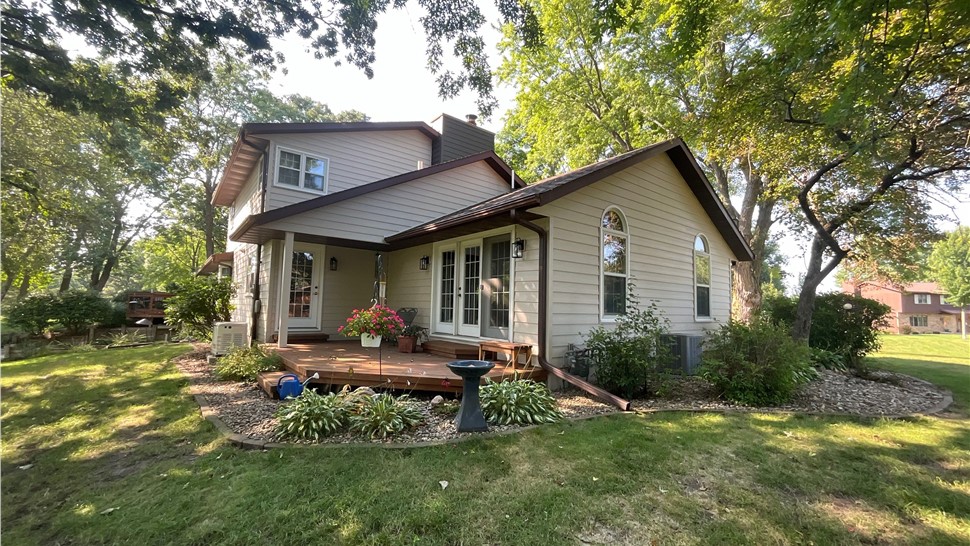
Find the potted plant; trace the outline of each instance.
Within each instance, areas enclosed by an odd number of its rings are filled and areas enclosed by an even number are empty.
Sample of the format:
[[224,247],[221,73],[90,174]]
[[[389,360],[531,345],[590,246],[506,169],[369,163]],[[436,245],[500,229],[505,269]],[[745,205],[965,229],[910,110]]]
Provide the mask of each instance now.
[[361,345],[365,347],[379,347],[383,336],[393,336],[404,330],[404,323],[394,310],[382,305],[375,305],[369,308],[353,310],[352,315],[346,319],[346,324],[338,328],[338,332],[349,337],[361,336]]
[[398,345],[398,350],[403,353],[411,353],[415,352],[416,345],[419,338],[423,336],[425,329],[415,325],[409,325],[402,330],[397,339]]

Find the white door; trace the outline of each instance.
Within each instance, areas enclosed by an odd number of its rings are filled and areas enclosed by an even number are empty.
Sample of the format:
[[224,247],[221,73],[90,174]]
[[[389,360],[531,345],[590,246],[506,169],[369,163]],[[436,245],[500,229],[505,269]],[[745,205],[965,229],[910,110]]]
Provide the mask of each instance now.
[[436,314],[434,324],[434,331],[438,333],[451,334],[476,337],[480,336],[482,251],[481,240],[440,247],[437,252]]
[[318,329],[321,310],[322,263],[324,252],[320,247],[295,245],[291,258],[292,262],[288,311],[288,329]]

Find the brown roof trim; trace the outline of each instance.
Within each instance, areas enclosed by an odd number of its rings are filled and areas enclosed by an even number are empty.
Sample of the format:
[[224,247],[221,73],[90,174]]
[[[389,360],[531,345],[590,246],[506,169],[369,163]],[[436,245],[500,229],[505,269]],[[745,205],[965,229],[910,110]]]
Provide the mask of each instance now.
[[228,262],[232,263],[234,260],[234,252],[222,252],[210,255],[198,271],[197,270],[196,276],[205,275],[215,273],[218,269],[218,265]]
[[[249,229],[349,199],[385,189],[403,183],[458,168],[484,160],[496,173],[509,180],[512,176],[511,168],[493,151],[487,151],[459,159],[428,167],[334,193],[303,201],[247,217],[244,221],[230,236],[231,240],[238,241]],[[516,175],[515,182],[517,187],[526,187]]]
[[437,131],[425,122],[418,122],[409,121],[405,122],[362,122],[340,123],[247,123],[242,126],[242,131],[249,134],[286,134],[336,132],[389,131],[416,130],[433,139],[441,135]]
[[442,229],[450,229],[465,223],[474,222],[515,209],[525,209],[547,204],[636,164],[663,153],[667,154],[738,259],[744,261],[754,260],[752,251],[684,142],[679,137],[636,150],[541,181],[508,194],[502,195],[385,238],[390,243],[398,243],[411,238],[417,238]]

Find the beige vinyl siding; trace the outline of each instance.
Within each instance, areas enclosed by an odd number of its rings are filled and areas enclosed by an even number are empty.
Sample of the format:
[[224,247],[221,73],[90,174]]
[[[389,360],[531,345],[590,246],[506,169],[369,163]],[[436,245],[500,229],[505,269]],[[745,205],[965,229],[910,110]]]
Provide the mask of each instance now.
[[[629,243],[629,272],[644,306],[655,300],[670,322],[673,333],[699,334],[729,319],[729,272],[733,254],[669,158],[664,155],[632,167],[533,211],[554,218],[550,322],[549,327],[551,362],[560,357],[569,343],[582,344],[582,335],[601,323],[600,220],[607,207],[617,207],[623,214],[628,225]],[[693,239],[699,233],[708,237],[711,253],[711,320],[694,320]]]
[[[253,244],[240,244],[234,251],[233,281],[236,291],[232,301],[233,307],[231,320],[235,322],[244,322],[251,325],[252,317],[252,290],[249,281],[251,270],[251,258],[256,254],[258,246]],[[269,292],[272,278],[272,274],[269,270],[272,249],[271,244],[263,245],[263,264],[260,270],[260,298],[262,302],[262,309],[257,326],[257,340],[265,340],[271,318],[268,313],[272,311],[267,302],[275,300]]]
[[[515,226],[515,237],[523,240],[525,244],[525,250],[523,258],[514,260],[513,305],[513,342],[528,343],[538,349],[538,307],[539,263],[539,241],[538,234],[521,226]],[[548,229],[549,223],[547,219],[536,222],[540,227]]]
[[412,307],[419,310],[413,324],[426,328],[431,328],[432,308],[431,310],[432,298],[434,264],[432,263],[427,270],[423,271],[418,267],[421,256],[427,256],[433,260],[433,249],[431,243],[390,253],[387,257],[387,275],[388,279],[387,300],[388,306],[394,309],[399,309],[403,307]]
[[404,230],[484,200],[509,191],[509,185],[482,160],[459,168],[411,181],[267,224],[267,228],[371,242],[383,242],[384,237]]
[[228,221],[228,233],[232,233],[249,215],[260,213],[260,186],[259,181],[262,171],[262,159],[256,163],[256,164],[235,200],[233,209]]
[[266,210],[270,210],[312,198],[320,194],[275,185],[277,173],[276,164],[279,147],[329,160],[327,186],[329,194],[415,170],[420,160],[427,166],[431,166],[431,138],[417,130],[399,131],[375,131],[272,135],[270,148],[271,166],[267,191]]
[[[321,265],[325,268],[324,275],[322,297],[323,307],[321,329],[336,339],[345,339],[337,333],[337,328],[345,324],[353,309],[370,307],[373,294],[375,267],[375,253],[371,251],[332,246],[328,245]],[[332,256],[338,258],[338,271],[329,271],[329,260]]]

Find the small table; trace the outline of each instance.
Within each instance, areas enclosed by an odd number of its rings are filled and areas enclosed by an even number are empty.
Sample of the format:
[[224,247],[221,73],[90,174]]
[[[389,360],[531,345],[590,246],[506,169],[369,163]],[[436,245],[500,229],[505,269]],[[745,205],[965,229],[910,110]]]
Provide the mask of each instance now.
[[506,367],[511,366],[514,370],[519,362],[520,356],[525,356],[525,367],[532,366],[533,348],[531,344],[509,342],[505,341],[481,341],[479,345],[479,360],[485,360],[486,353],[495,353],[496,360],[498,357],[498,353],[505,353],[509,355],[509,359],[506,362]]

